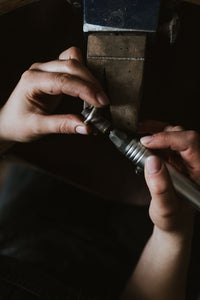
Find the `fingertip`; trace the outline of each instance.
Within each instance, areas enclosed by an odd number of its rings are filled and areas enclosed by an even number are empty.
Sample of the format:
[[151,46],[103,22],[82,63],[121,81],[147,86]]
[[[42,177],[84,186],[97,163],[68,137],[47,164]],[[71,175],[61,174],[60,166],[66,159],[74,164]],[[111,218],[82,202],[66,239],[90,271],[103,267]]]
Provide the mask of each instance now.
[[140,141],[142,145],[147,146],[153,141],[154,136],[153,135],[151,136],[146,136],[141,138]]
[[152,156],[154,155],[150,156],[146,159],[145,165],[146,163],[146,169],[148,173],[149,175],[150,173],[150,175],[159,173],[162,167],[162,163],[161,159],[156,156]]
[[184,131],[184,128],[182,126],[178,125],[175,126],[169,125],[164,128],[164,132],[177,132]]
[[152,197],[162,195],[167,195],[172,192],[172,182],[171,182],[169,174],[166,167],[164,163],[159,157],[155,156],[151,156],[146,159],[145,164],[145,178],[150,191]]
[[96,94],[96,98],[98,102],[101,106],[105,106],[109,104],[109,100],[107,96],[104,92],[105,91],[101,91]]
[[78,125],[77,127],[76,125],[75,132],[82,135],[87,135],[91,133],[91,130],[89,126],[83,125]]

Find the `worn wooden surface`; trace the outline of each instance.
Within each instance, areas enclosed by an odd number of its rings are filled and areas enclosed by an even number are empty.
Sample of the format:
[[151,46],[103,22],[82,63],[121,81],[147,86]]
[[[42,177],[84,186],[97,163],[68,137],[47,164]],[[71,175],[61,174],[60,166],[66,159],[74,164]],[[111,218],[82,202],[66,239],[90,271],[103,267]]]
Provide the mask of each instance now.
[[2,15],[9,12],[14,10],[18,8],[34,2],[41,1],[39,0],[0,0],[0,15]]
[[146,39],[146,35],[144,34],[139,35],[130,33],[128,34],[95,33],[90,35],[88,39],[88,44],[87,63],[88,67],[104,86],[111,102],[110,110],[113,123],[116,127],[134,132],[137,126],[141,91],[142,83],[144,62]]

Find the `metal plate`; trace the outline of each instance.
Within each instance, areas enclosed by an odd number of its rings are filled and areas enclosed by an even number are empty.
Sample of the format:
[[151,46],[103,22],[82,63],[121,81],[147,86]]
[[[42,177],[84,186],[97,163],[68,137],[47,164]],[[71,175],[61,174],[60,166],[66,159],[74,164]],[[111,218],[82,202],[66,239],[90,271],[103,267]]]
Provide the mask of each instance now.
[[107,0],[84,0],[84,32],[97,31],[140,31],[151,32],[156,31],[160,5],[160,0]]

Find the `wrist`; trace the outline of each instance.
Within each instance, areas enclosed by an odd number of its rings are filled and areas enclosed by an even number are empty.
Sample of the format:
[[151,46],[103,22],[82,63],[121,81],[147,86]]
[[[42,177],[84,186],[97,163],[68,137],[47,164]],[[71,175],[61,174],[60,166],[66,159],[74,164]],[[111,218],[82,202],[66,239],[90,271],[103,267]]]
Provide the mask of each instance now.
[[155,226],[154,227],[152,235],[152,239],[156,241],[159,241],[160,245],[162,242],[163,247],[168,246],[166,245],[171,245],[170,248],[173,249],[178,250],[188,245],[190,247],[193,235],[193,224],[190,224],[192,225],[185,230],[169,231],[165,231]]

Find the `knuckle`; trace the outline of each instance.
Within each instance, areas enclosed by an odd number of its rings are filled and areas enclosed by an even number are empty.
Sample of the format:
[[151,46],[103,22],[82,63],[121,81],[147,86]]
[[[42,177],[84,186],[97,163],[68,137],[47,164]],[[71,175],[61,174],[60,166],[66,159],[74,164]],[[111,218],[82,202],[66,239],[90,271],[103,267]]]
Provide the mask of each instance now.
[[166,133],[164,132],[159,132],[154,134],[154,138],[156,138],[165,137],[166,135]]
[[151,186],[154,193],[161,196],[162,195],[164,195],[168,193],[168,185],[166,181],[162,181],[154,179],[152,182]]
[[74,46],[69,49],[71,54],[72,55],[76,57],[78,55],[80,55],[80,49]]
[[37,63],[33,63],[30,67],[29,69],[32,70],[33,69],[37,69],[40,64],[41,63],[35,62]]
[[174,204],[174,205],[166,205],[160,204],[158,210],[151,211],[151,214],[155,216],[153,217],[156,219],[159,217],[160,222],[162,227],[168,228],[166,229],[169,230],[171,229],[173,225],[171,224],[171,220],[175,219],[176,221],[177,217],[177,213],[179,209],[179,206],[175,205],[176,203],[176,200]]
[[32,71],[31,70],[27,70],[22,74],[21,79],[21,80],[26,82],[30,80],[31,77],[32,79]]
[[173,127],[172,125],[168,125],[164,127],[163,131],[168,132],[166,131],[170,131],[174,128]]
[[78,66],[78,61],[74,59],[69,59],[65,61],[64,60],[64,64],[67,69],[70,68],[68,69],[73,69]]
[[67,120],[62,120],[58,125],[58,133],[63,134],[68,134],[72,132],[72,131],[69,125],[69,121]]
[[164,128],[164,132],[168,132],[179,131],[184,131],[184,128],[182,126],[178,125],[174,126],[170,125],[168,125]]
[[59,73],[55,75],[55,82],[58,87],[62,87],[66,82],[67,78],[67,76]]
[[72,59],[79,60],[79,59],[81,56],[81,50],[79,48],[72,46],[74,47],[71,47],[64,51],[59,55],[59,59],[64,60],[68,59]]
[[197,131],[191,130],[187,132],[187,138],[188,142],[192,144],[200,141],[200,137]]
[[176,126],[174,126],[173,129],[175,131],[183,131],[184,129],[182,126],[178,125]]
[[160,133],[155,133],[154,135],[154,139],[161,140],[165,142],[169,141],[168,140],[168,132],[158,132]]
[[59,58],[59,59],[64,60],[68,59],[69,57],[69,53],[71,48],[69,48],[65,50],[60,53]]

